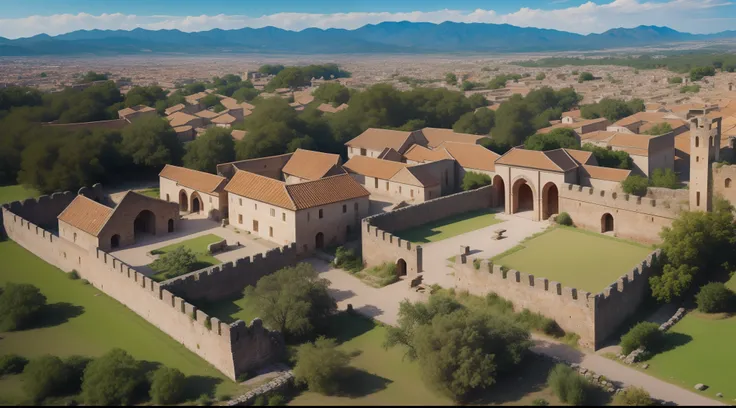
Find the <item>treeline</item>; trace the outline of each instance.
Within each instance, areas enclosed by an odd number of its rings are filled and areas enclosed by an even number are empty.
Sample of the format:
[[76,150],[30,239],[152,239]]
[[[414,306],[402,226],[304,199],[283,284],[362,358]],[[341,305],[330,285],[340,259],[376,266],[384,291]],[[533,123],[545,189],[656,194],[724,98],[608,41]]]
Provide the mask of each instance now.
[[312,78],[320,79],[324,78],[325,80],[350,77],[350,72],[342,70],[337,64],[324,64],[320,65],[296,66],[291,67],[277,66],[263,66],[262,69],[268,73],[276,72],[274,78],[266,85],[266,90],[271,91],[280,88],[294,88],[298,87],[309,86]]
[[662,56],[661,54],[645,54],[641,56],[594,58],[556,57],[546,58],[534,61],[521,61],[513,64],[525,67],[560,67],[568,65],[577,66],[608,65],[626,66],[638,69],[654,69],[661,68],[680,73],[689,73],[692,69],[700,67],[711,67],[729,72],[736,70],[736,55],[732,54],[692,52],[684,54]]

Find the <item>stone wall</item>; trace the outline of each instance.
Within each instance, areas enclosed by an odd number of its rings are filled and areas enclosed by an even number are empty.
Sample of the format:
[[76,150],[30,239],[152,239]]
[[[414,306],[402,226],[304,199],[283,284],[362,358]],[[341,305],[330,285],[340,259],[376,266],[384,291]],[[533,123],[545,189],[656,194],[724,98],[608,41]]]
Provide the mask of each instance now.
[[645,198],[570,184],[564,183],[559,192],[559,203],[560,211],[569,213],[576,226],[599,232],[604,232],[602,220],[605,214],[610,214],[614,221],[614,232],[615,236],[646,243],[660,243],[659,233],[663,227],[669,226],[682,210],[687,208],[687,204],[683,205],[675,200],[660,200]]
[[712,168],[712,179],[713,177],[712,185],[714,194],[720,195],[732,204],[736,205],[736,165],[722,165],[715,163]]
[[[80,276],[105,293],[120,302],[158,328],[207,361],[231,379],[236,379],[238,375],[268,363],[280,356],[283,350],[283,342],[278,332],[272,332],[255,323],[249,327],[241,320],[230,325],[209,316],[113,256],[99,249],[87,250],[59,237],[16,214],[11,208],[27,214],[43,213],[43,204],[49,204],[49,212],[53,212],[58,204],[44,199],[25,207],[28,202],[7,204],[2,207],[2,221],[8,237],[42,259],[66,272],[76,270]],[[71,193],[54,194],[58,200],[66,200]]]
[[415,245],[410,242],[399,238],[370,224],[370,218],[362,219],[361,228],[361,233],[362,255],[365,266],[370,267],[378,266],[386,262],[395,264],[402,258],[406,263],[406,274],[412,276],[416,275],[422,271],[422,247],[419,245]]
[[282,268],[295,264],[300,259],[295,242],[290,245],[269,250],[265,253],[239,259],[234,262],[229,262],[196,271],[162,282],[161,286],[178,296],[193,301],[216,301],[234,296],[242,292],[246,286],[255,285],[260,278]]
[[[76,194],[69,192],[57,192],[50,195],[43,195],[37,198],[30,198],[25,200],[8,203],[9,209],[15,214],[33,223],[47,228],[56,229],[58,215],[74,200]],[[102,185],[96,184],[90,188],[86,187],[81,187],[78,193],[101,203],[103,199]]]

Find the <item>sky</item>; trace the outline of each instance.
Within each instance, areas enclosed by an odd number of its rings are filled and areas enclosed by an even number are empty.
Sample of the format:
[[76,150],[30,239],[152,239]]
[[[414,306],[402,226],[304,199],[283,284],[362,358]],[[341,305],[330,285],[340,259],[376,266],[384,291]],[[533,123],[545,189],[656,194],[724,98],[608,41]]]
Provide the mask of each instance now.
[[214,28],[229,29],[272,26],[290,30],[300,30],[311,27],[352,29],[385,21],[415,21],[439,23],[445,21],[491,23],[505,23],[525,27],[547,28],[585,34],[602,32],[612,28],[646,25],[667,26],[677,30],[695,33],[711,33],[736,28],[736,0],[124,0],[0,0],[0,37],[12,38],[27,37],[43,33],[55,35],[82,29],[177,29],[188,32],[209,30]]

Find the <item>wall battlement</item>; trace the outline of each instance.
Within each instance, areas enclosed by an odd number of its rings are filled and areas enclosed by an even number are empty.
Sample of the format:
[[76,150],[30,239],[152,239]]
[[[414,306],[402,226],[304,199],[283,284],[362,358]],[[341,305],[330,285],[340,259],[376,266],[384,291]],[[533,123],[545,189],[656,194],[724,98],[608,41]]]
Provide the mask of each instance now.
[[370,224],[370,219],[366,218],[361,221],[361,235],[363,260],[366,267],[378,266],[383,263],[396,263],[402,258],[406,263],[406,273],[410,275],[415,275],[423,271],[422,258],[422,249],[421,245],[416,245]]
[[371,225],[367,219],[363,219],[362,222],[363,226],[368,234],[375,237],[388,244],[393,245],[405,250],[412,251],[416,251],[417,246],[413,246],[411,242],[400,238],[388,232],[381,230],[381,229]]
[[560,198],[576,200],[594,204],[604,205],[613,209],[626,210],[634,212],[668,218],[676,218],[680,210],[680,204],[669,200],[659,200],[622,193],[612,192],[574,184],[563,183],[560,193]]

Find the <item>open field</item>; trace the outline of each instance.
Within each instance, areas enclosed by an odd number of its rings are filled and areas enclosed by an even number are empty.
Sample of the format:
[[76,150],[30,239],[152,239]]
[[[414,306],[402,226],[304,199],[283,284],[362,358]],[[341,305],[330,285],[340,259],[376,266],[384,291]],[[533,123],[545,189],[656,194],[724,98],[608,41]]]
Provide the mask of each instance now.
[[[733,381],[736,376],[736,351],[733,346],[736,335],[736,316],[724,314],[704,314],[693,310],[669,330],[666,337],[668,342],[665,348],[670,350],[654,355],[647,363],[651,366],[645,371],[664,380],[681,386],[692,391],[695,384],[701,383],[710,387],[702,393],[725,402],[736,400],[736,388]],[[728,284],[732,290],[736,290],[736,277],[732,277]],[[719,392],[723,394],[723,399],[715,397]]]
[[[197,260],[193,270],[197,270],[211,266],[220,264],[221,262],[213,256],[207,254],[208,250],[208,245],[223,240],[223,238],[213,234],[208,234],[181,242],[151,251],[154,254],[162,255],[172,251],[179,247],[184,247],[191,250],[196,256]],[[158,273],[150,277],[157,281],[162,281],[168,279],[163,276],[165,272],[157,271]]]
[[[47,298],[47,302],[53,311],[37,328],[16,332],[2,333],[0,341],[0,354],[16,353],[29,358],[45,354],[51,354],[63,357],[73,355],[99,356],[116,347],[124,349],[138,359],[158,363],[179,369],[191,378],[188,387],[194,399],[202,393],[237,395],[240,387],[202,359],[125,307],[92,286],[83,284],[81,280],[70,280],[68,275],[38,258],[10,240],[0,242],[0,257],[4,265],[0,270],[0,285],[10,282],[34,284]],[[16,389],[20,379],[15,376],[0,378],[0,403],[16,404],[23,393]]]
[[154,198],[159,199],[160,197],[160,189],[158,188],[152,188],[150,189],[143,190],[137,191],[141,194]]
[[393,233],[397,236],[402,239],[417,243],[425,243],[434,242],[449,238],[492,225],[501,222],[496,217],[494,212],[487,210],[478,210],[446,218],[414,228]]
[[559,227],[549,230],[520,244],[516,247],[493,258],[494,263],[529,274],[559,282],[566,286],[593,293],[597,293],[626,273],[643,260],[652,250],[646,246],[573,228]]
[[24,186],[20,185],[11,185],[9,186],[0,186],[0,204],[2,204],[25,199],[39,196],[41,194],[33,188],[28,188]]

